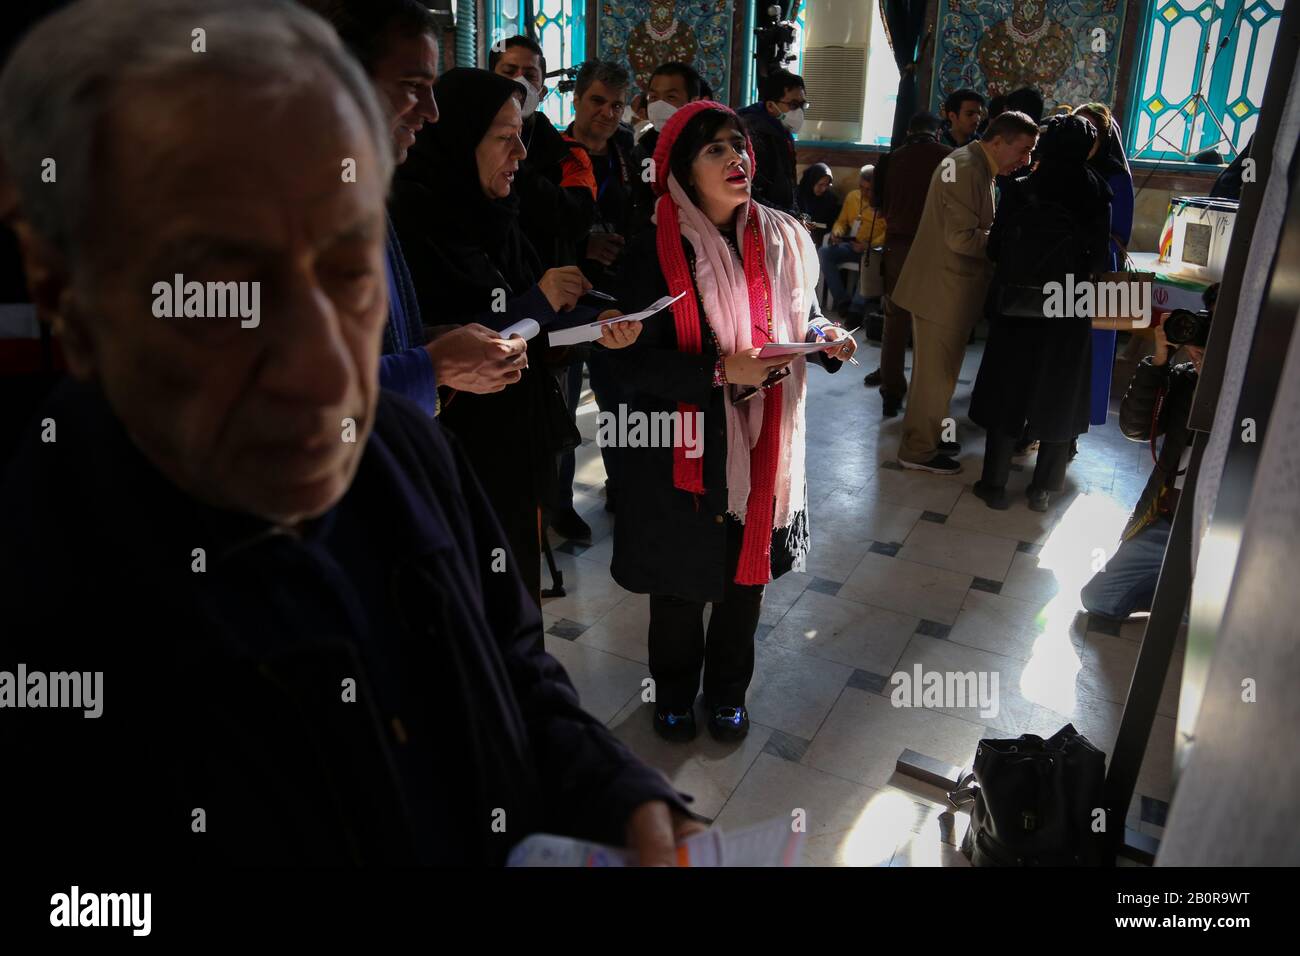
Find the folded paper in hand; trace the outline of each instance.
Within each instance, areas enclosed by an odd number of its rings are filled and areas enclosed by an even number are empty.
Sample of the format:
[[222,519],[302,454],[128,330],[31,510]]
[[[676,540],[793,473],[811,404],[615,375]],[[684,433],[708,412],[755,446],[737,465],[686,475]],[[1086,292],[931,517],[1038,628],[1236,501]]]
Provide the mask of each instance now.
[[[678,848],[678,865],[696,867],[769,867],[798,865],[802,850],[804,832],[794,832],[790,818],[777,818],[765,823],[726,833],[716,826],[687,838]],[[551,834],[533,834],[520,842],[509,854],[507,867],[623,867],[636,865],[636,854],[628,849],[595,844]]]
[[536,336],[540,330],[540,326],[535,320],[525,318],[503,329],[499,334],[502,339],[508,339],[512,336],[517,336],[527,341]]
[[621,315],[608,319],[547,333],[550,347],[573,345],[599,340],[605,326],[617,323],[643,320],[665,309],[687,293],[683,292],[675,296],[664,296],[642,311],[626,315]]

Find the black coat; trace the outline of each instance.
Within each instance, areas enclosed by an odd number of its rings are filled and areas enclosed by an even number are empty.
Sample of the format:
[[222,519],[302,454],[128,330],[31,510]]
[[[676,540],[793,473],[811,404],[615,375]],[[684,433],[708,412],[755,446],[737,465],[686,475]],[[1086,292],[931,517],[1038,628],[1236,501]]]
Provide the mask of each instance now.
[[[675,413],[679,401],[695,404],[703,411],[703,477],[706,493],[699,497],[673,487],[673,449],[668,447],[621,448],[626,487],[621,489],[611,574],[622,587],[637,593],[670,595],[701,602],[720,601],[736,569],[728,564],[728,535],[743,533],[743,525],[727,516],[725,402],[730,400],[726,389],[712,386],[717,353],[697,294],[697,305],[701,319],[702,350],[698,356],[679,351],[671,309],[645,320],[641,335],[633,346],[607,353],[632,396],[628,412]],[[657,228],[652,226],[629,243],[619,284],[619,297],[625,311],[639,310],[669,292],[656,255]],[[806,504],[794,516],[789,528],[774,532],[771,551],[773,579],[796,567],[810,551],[810,533]],[[835,372],[842,363],[826,359],[823,367]],[[693,249],[683,240],[688,262],[693,264]]]
[[[834,188],[832,170],[824,163],[817,163],[809,166],[801,176],[798,189],[798,201],[801,214],[807,215],[812,222],[824,223],[824,228],[814,228],[811,232],[814,247],[820,248],[824,238],[837,219],[843,203],[843,196]],[[813,189],[822,177],[832,177],[832,183],[824,193],[818,196]]]
[[653,128],[646,131],[637,142],[632,152],[632,211],[628,225],[628,238],[636,236],[650,225],[657,199],[653,191],[653,184],[647,179],[659,137],[659,131]]
[[[1089,318],[1018,318],[995,313],[1000,278],[995,278],[988,299],[992,309],[989,336],[973,391],[969,418],[984,428],[1019,437],[1050,442],[1068,441],[1088,431],[1091,381],[1091,323]],[[1108,187],[1088,169],[1081,177],[1089,186],[1083,189],[1035,176],[1013,181],[1002,193],[989,237],[988,254],[995,262],[1007,252],[1009,228],[1027,205],[1026,186],[1033,178],[1042,201],[1062,204],[1075,216],[1080,235],[1086,238],[1086,250],[1075,271],[1077,282],[1108,268],[1110,211]],[[1009,276],[1005,280],[1014,284],[1017,277]]]
[[[491,202],[483,200],[478,182],[454,167],[434,137],[437,125],[423,129],[395,178],[389,212],[399,235],[426,325],[479,323],[498,330],[521,318],[535,318],[543,328],[560,321],[536,284],[542,275],[542,265],[519,225],[516,198]],[[563,398],[547,365],[547,338],[545,330],[529,343],[529,366],[520,381],[496,393],[444,395],[439,421],[458,436],[484,487],[520,563],[529,591],[539,593],[541,549],[538,531],[538,508],[549,508],[556,489],[558,452],[564,433],[555,426],[567,417]],[[562,325],[595,318],[596,309],[585,306],[565,314]]]
[[[632,131],[630,127],[621,124],[607,142],[606,152],[601,155],[594,155],[574,138],[573,123],[565,130],[571,141],[569,145],[588,152],[597,186],[597,194],[592,223],[603,230],[628,238],[634,229],[643,227],[643,215],[635,207],[636,198],[635,187],[638,175]],[[579,265],[589,280],[599,289],[616,277],[619,266],[617,262],[611,267],[592,259],[582,258],[581,248]]]
[[738,112],[749,135],[755,158],[755,168],[753,176],[753,194],[755,199],[764,204],[796,216],[803,211],[799,208],[796,185],[796,156],[793,137],[780,123],[767,112],[765,104],[761,102],[746,107]]
[[[562,667],[543,650],[541,619],[512,566],[495,572],[490,554],[502,535],[470,468],[453,441],[406,399],[382,393],[354,481],[335,507],[294,534],[196,502],[161,476],[134,447],[98,389],[70,384],[41,411],[58,421],[58,443],[44,444],[33,426],[4,484],[0,520],[0,597],[7,617],[0,635],[0,669],[103,671],[102,714],[5,709],[0,762],[21,772],[0,789],[7,855],[16,860],[55,859],[70,867],[90,864],[500,864],[511,846],[530,832],[549,831],[620,843],[629,810],[648,799],[680,801],[664,778],[638,761],[601,722],[584,712]],[[195,807],[205,810],[207,833],[191,832]],[[506,811],[503,834],[490,826],[495,807]],[[344,702],[343,680],[356,680],[355,702]],[[205,549],[206,569],[194,571],[195,548]]]
[[528,153],[515,177],[512,191],[519,196],[520,227],[537,253],[542,269],[576,264],[593,220],[594,199],[586,188],[562,186],[561,162],[569,155],[570,147],[544,114],[537,111],[525,126],[523,137]]

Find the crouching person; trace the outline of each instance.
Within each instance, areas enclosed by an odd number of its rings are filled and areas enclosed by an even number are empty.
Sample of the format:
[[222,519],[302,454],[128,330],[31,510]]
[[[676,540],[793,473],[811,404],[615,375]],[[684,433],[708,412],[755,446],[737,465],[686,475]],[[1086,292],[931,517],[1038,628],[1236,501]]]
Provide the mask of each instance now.
[[1171,529],[1173,516],[1191,456],[1191,432],[1186,425],[1205,349],[1194,345],[1184,345],[1188,360],[1174,365],[1164,329],[1155,327],[1156,351],[1137,365],[1120,407],[1120,425],[1126,437],[1136,441],[1150,441],[1165,436],[1159,456],[1135,509],[1124,530],[1120,546],[1103,569],[1090,580],[1081,592],[1082,605],[1091,613],[1109,619],[1124,619],[1136,612],[1150,609]]

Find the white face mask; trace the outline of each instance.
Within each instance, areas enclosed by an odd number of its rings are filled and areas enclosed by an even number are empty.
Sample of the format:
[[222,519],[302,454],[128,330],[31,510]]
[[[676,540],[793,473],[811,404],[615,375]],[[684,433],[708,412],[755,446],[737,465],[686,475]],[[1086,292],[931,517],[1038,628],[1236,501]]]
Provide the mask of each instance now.
[[624,108],[622,116],[622,122],[628,125],[634,125],[635,119],[632,107],[629,105]]
[[656,100],[648,104],[647,115],[656,130],[662,131],[669,119],[678,109],[665,100]]
[[787,113],[781,114],[780,120],[783,126],[793,134],[797,134],[803,125],[805,113],[802,107],[798,109]]
[[522,116],[525,120],[535,112],[540,102],[540,97],[537,91],[527,80],[520,76],[517,76],[512,78],[523,87],[526,92],[525,101],[521,109]]

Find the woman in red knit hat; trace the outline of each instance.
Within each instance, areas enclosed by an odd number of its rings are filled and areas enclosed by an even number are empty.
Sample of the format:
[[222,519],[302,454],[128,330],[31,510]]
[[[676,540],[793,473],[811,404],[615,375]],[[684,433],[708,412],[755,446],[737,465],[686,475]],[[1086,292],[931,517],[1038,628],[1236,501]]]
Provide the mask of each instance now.
[[[629,591],[650,594],[649,665],[655,685],[654,729],[669,740],[691,740],[696,734],[694,703],[702,680],[709,730],[719,739],[740,739],[749,729],[745,696],[754,668],[754,641],[765,583],[802,564],[810,546],[804,468],[805,357],[758,358],[764,343],[828,341],[827,350],[809,354],[832,373],[856,348],[851,336],[822,317],[814,297],[819,261],[806,229],[793,217],[750,201],[755,159],[739,118],[723,104],[701,100],[678,109],[659,136],[652,171],[656,202],[653,225],[630,243],[619,282],[623,310],[641,309],[665,294],[685,293],[668,312],[646,319],[639,341],[614,358],[631,393],[628,423],[649,422],[652,437],[663,433],[655,424],[673,416],[672,447],[626,447],[628,507],[620,507],[614,533],[613,578]],[[705,634],[705,605],[713,605]]]

